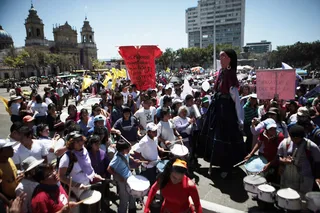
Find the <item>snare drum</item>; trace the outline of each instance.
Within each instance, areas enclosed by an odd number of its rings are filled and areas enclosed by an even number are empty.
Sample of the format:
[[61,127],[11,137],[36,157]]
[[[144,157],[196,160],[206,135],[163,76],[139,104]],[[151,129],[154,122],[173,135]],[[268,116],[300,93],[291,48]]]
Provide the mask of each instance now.
[[246,171],[248,175],[253,175],[258,173],[262,171],[264,167],[268,162],[263,156],[253,156],[246,162],[244,166]]
[[163,172],[166,165],[169,161],[170,160],[162,160],[158,162],[156,166],[157,168],[158,173],[162,173]]
[[171,148],[170,150],[174,157],[185,158],[187,158],[189,154],[189,151],[187,147],[181,144],[174,144]]
[[257,176],[251,175],[247,175],[249,176],[244,177],[243,181],[244,185],[244,189],[248,192],[255,194],[259,193],[258,192],[258,186],[266,183],[266,179],[265,178],[258,175]]
[[143,176],[139,175],[131,175],[127,180],[127,186],[126,188],[128,193],[134,197],[135,198],[140,198],[146,196],[150,187],[150,183],[148,179]]
[[258,186],[258,199],[264,202],[270,203],[274,203],[275,201],[275,193],[276,191],[274,187],[268,184],[263,184]]
[[290,188],[284,188],[286,189],[281,189],[277,191],[276,198],[278,207],[279,207],[285,210],[296,211],[300,211],[301,209],[301,200],[300,196],[298,192]]
[[101,199],[101,193],[99,191],[93,190],[87,190],[83,192],[80,197],[80,200],[84,200],[83,204],[87,205],[91,205],[96,203],[100,201]]
[[313,212],[315,212],[320,211],[320,192],[308,192],[305,197],[307,201],[307,208]]

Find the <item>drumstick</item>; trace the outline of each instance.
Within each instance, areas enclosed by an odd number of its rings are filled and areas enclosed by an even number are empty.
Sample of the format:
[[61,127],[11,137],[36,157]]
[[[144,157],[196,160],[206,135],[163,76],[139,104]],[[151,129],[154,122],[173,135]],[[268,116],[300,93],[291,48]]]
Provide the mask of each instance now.
[[244,160],[238,163],[233,166],[234,168],[242,164],[248,160]]
[[69,205],[71,193],[72,177],[70,176],[69,188],[68,197],[68,207]]
[[92,197],[87,197],[89,198],[86,198],[80,201],[76,202],[76,205],[82,204],[82,203],[91,198]]
[[132,145],[125,137],[120,134],[120,137],[131,146]]

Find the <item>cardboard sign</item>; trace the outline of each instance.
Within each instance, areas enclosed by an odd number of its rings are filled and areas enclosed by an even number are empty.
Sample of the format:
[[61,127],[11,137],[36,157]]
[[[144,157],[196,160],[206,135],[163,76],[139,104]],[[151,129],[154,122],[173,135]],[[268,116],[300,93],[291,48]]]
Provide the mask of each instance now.
[[272,99],[276,96],[280,97],[279,98],[279,99],[288,100],[294,99],[295,95],[295,90],[296,74],[294,69],[288,70],[280,69],[282,70],[257,70],[256,75],[256,85],[257,95],[259,99]]
[[124,60],[132,83],[136,85],[138,90],[146,90],[150,88],[155,88],[156,84],[155,71],[155,59],[161,56],[162,54],[161,50],[156,46],[142,46],[138,47],[132,46],[120,46],[119,49],[119,53]]

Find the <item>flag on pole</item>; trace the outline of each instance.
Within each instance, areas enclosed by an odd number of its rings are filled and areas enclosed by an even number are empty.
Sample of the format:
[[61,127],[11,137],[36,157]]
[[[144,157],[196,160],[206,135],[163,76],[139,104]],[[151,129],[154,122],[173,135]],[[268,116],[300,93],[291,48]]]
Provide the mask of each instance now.
[[93,82],[94,81],[90,78],[92,77],[87,75],[85,76],[84,76],[82,84],[82,86],[81,90],[83,91],[89,87]]
[[0,95],[0,99],[3,103],[5,107],[5,108],[9,115],[11,115],[11,111],[9,107],[8,106],[8,100],[1,96]]

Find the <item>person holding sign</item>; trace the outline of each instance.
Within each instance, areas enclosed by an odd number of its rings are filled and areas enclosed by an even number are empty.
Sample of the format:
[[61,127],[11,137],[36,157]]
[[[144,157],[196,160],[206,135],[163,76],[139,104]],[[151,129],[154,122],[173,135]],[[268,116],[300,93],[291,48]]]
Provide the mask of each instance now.
[[[243,160],[244,156],[244,145],[242,133],[244,116],[243,115],[243,110],[240,103],[239,93],[238,90],[239,84],[236,73],[237,67],[237,56],[234,50],[229,49],[221,52],[220,55],[222,69],[220,70],[216,81],[214,87],[215,92],[213,101],[208,109],[207,116],[202,134],[206,134],[208,138],[206,146],[206,150],[204,159],[215,165],[220,166],[221,170],[221,177],[226,178],[234,165]],[[209,172],[211,172],[211,164],[210,166]]]

